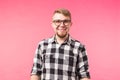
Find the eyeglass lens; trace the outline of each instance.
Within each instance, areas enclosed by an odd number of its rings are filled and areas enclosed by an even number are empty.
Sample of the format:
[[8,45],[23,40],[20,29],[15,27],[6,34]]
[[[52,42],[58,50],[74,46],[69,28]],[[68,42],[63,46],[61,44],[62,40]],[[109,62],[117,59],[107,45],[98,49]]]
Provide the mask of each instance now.
[[71,21],[72,20],[53,20],[54,23],[56,23],[54,24],[58,26],[59,25],[63,22],[64,25],[68,25]]

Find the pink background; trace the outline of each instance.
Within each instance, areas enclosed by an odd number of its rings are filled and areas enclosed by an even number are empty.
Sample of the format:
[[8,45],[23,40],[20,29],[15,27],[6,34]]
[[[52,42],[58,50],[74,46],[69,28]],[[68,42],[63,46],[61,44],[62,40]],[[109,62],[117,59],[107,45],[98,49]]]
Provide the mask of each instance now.
[[32,65],[34,53],[36,48],[39,41],[45,38],[47,38],[53,35],[54,33],[50,24],[53,11],[57,8],[62,8],[60,7],[66,8],[70,10],[72,14],[72,18],[73,24],[71,28],[70,33],[73,37],[79,40],[86,45],[87,50],[89,59],[91,78],[91,80],[120,80],[120,1],[118,0],[0,0],[0,80],[30,80],[30,73]]

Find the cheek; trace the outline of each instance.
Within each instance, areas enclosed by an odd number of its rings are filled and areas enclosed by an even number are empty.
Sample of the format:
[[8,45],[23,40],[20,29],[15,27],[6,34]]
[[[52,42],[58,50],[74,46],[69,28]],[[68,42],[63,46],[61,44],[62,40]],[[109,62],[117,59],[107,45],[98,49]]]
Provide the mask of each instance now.
[[56,26],[53,24],[51,25],[54,30],[56,29]]
[[55,30],[59,29],[57,28],[59,27],[54,25],[51,27]]
[[70,25],[67,29],[69,30],[70,29]]
[[55,33],[57,31],[57,27],[56,26],[52,26],[52,27]]

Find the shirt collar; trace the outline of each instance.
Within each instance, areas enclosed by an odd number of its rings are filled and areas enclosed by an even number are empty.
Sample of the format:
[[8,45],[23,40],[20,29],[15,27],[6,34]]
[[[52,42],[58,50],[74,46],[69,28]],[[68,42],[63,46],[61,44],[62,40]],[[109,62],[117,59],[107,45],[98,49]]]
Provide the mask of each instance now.
[[[63,44],[68,44],[69,46],[72,42],[73,41],[75,40],[73,39],[72,38],[69,34],[68,37]],[[55,43],[53,42],[57,43],[56,38],[55,40],[55,35],[49,39],[50,44],[51,43]]]

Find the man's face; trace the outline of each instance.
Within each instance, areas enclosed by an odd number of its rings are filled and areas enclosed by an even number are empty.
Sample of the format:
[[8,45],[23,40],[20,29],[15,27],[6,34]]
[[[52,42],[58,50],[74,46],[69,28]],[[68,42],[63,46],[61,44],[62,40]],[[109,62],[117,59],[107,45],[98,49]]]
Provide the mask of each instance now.
[[69,32],[69,30],[72,24],[70,18],[71,17],[65,16],[64,15],[59,13],[55,13],[53,16],[52,21],[52,26],[55,32],[58,37],[62,38],[66,37],[66,36]]

